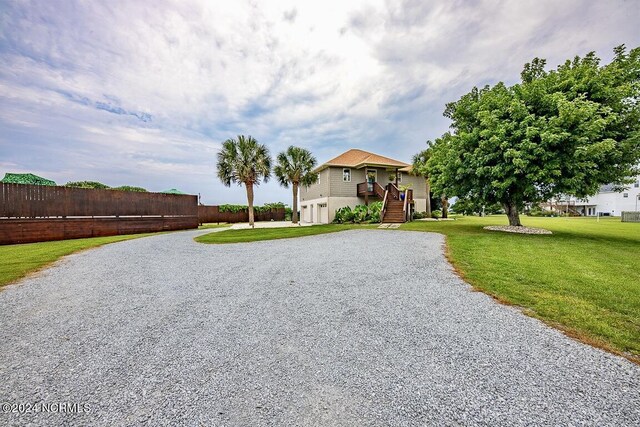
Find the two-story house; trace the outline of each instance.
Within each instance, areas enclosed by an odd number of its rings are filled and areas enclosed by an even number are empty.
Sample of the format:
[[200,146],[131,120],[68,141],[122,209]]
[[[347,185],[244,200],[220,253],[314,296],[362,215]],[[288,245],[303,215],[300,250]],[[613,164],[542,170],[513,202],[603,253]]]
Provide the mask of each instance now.
[[621,191],[615,191],[613,185],[608,185],[602,186],[597,194],[584,200],[579,200],[575,201],[574,212],[584,216],[594,216],[598,215],[607,216],[621,216],[622,211],[638,211],[640,207],[640,176],[637,176],[634,183],[626,187]]
[[412,175],[410,164],[358,149],[351,149],[319,166],[316,170],[319,176],[317,182],[300,190],[301,221],[309,223],[329,223],[333,221],[336,210],[346,206],[366,205],[375,201],[383,201],[383,222],[406,222],[414,211],[423,212],[426,208],[426,178]]
[[578,216],[613,216],[620,217],[623,212],[627,211],[631,212],[640,210],[640,175],[637,174],[630,185],[623,187],[610,184],[601,186],[599,190],[595,195],[582,199],[572,196],[561,196],[550,200],[540,205],[544,209]]

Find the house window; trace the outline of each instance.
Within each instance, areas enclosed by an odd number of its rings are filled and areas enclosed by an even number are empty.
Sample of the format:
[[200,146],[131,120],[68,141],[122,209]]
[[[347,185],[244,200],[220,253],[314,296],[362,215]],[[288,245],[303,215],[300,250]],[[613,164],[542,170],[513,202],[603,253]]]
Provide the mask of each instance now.
[[402,172],[397,172],[398,183],[402,183]]
[[636,181],[634,184],[635,189],[636,188],[640,187],[640,181]]
[[351,182],[351,169],[349,168],[344,168],[343,171],[343,182]]
[[623,198],[628,198],[628,193],[623,193]]

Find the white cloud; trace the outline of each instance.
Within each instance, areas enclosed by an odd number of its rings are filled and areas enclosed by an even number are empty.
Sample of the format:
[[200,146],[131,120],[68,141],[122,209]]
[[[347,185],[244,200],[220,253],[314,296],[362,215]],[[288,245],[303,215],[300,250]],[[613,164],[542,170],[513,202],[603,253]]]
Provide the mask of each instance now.
[[[517,80],[522,64],[539,55],[554,65],[574,55],[594,50],[607,59],[613,46],[622,43],[637,47],[640,40],[636,27],[640,14],[633,2],[465,1],[256,2],[164,1],[147,2],[37,2],[14,3],[3,6],[0,29],[0,128],[3,134],[0,156],[18,169],[48,172],[62,179],[102,179],[160,189],[176,187],[205,194],[205,200],[242,202],[243,189],[225,190],[215,179],[215,153],[221,141],[240,133],[251,134],[270,146],[273,154],[291,144],[310,147],[321,161],[355,145],[404,159],[446,130],[447,122],[440,116],[446,102],[454,100],[474,85]],[[289,192],[269,183],[257,193],[258,202],[289,199]],[[150,114],[150,123],[131,114]],[[95,108],[98,102],[108,106],[111,112]]]

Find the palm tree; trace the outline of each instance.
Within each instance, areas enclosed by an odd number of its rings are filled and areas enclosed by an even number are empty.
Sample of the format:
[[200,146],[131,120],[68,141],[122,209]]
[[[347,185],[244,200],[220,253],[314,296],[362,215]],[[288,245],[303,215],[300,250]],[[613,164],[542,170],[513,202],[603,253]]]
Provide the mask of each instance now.
[[230,187],[232,182],[240,185],[244,184],[246,188],[249,212],[249,223],[252,228],[254,225],[254,211],[253,207],[254,193],[254,185],[258,186],[261,181],[267,182],[270,177],[271,169],[271,159],[268,148],[264,145],[260,144],[251,136],[238,135],[237,139],[228,139],[222,144],[222,148],[217,155],[217,173],[218,177],[226,186]]
[[278,154],[277,159],[277,164],[274,169],[275,174],[278,179],[280,184],[287,189],[291,183],[293,191],[293,205],[292,220],[293,224],[298,223],[297,203],[298,201],[298,192],[300,184],[308,186],[314,183],[318,178],[318,174],[313,171],[317,164],[316,158],[312,155],[310,151],[300,147],[290,146],[286,151]]
[[412,161],[412,173],[415,175],[424,177],[426,181],[426,211],[427,217],[431,218],[431,198],[430,194],[431,192],[429,178],[430,174],[427,165],[427,163],[431,156],[431,150],[432,149],[428,148],[414,155]]

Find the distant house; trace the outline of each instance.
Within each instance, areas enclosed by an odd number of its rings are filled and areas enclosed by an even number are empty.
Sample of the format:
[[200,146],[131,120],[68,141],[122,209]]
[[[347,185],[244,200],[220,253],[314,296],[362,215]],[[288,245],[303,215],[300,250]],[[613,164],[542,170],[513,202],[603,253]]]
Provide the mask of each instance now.
[[39,185],[54,186],[57,184],[54,181],[47,179],[41,177],[30,173],[18,174],[20,173],[6,173],[4,177],[0,182],[4,183],[23,184]]
[[626,211],[636,211],[640,209],[640,176],[637,176],[634,183],[627,187],[621,192],[615,191],[611,185],[602,186],[598,193],[594,196],[584,200],[577,200],[575,204],[575,210],[582,215],[587,216],[594,216],[598,215],[611,216],[621,216],[621,212]]
[[611,185],[602,186],[597,194],[586,199],[577,199],[573,197],[567,198],[562,198],[549,202],[544,205],[545,208],[580,216],[621,216],[621,212],[626,211],[636,211],[640,210],[640,176],[637,176],[634,183],[627,187],[622,191],[614,191],[614,187]]
[[351,149],[319,166],[316,171],[319,175],[318,181],[310,186],[301,188],[300,195],[301,221],[309,223],[329,223],[333,221],[336,210],[346,206],[364,205],[376,201],[384,201],[385,222],[403,222],[410,218],[411,213],[415,211],[426,211],[426,180],[422,177],[411,175],[411,165],[407,163],[359,149]]

